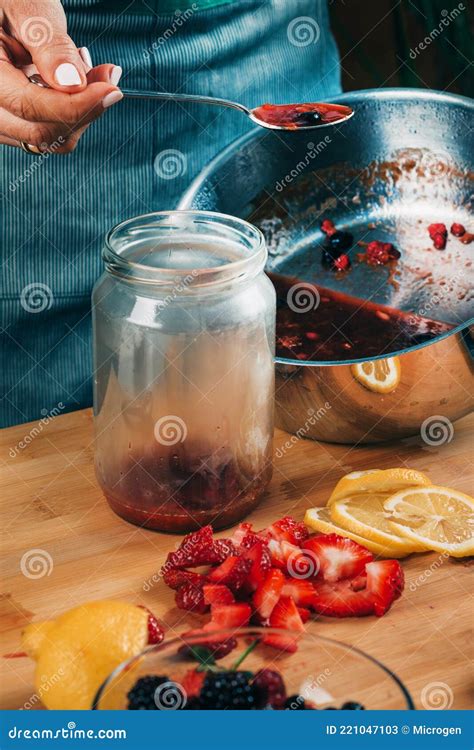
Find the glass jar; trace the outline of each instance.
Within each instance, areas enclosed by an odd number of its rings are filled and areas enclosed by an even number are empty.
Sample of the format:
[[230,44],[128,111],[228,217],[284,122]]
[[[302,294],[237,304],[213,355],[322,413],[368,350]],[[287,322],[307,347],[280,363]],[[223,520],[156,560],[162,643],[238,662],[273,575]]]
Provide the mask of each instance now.
[[103,254],[106,270],[95,286],[92,299],[94,342],[94,407],[96,438],[96,475],[111,508],[126,520],[150,528],[176,532],[190,531],[210,522],[216,528],[228,527],[242,518],[256,505],[271,478],[274,392],[275,292],[264,271],[267,253],[263,236],[255,227],[237,218],[203,211],[175,211],[149,214],[123,222],[108,233]]

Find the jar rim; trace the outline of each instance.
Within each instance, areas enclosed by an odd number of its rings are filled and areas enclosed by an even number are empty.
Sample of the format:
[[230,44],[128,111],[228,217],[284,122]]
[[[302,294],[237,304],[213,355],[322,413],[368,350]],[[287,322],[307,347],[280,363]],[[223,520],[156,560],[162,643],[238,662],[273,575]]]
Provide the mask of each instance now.
[[[151,212],[133,217],[118,223],[107,232],[102,255],[107,271],[128,281],[165,286],[170,286],[184,281],[187,287],[222,284],[242,277],[251,278],[264,269],[267,258],[267,251],[265,239],[261,231],[246,220],[223,213],[193,209],[194,210],[172,210]],[[130,259],[119,251],[117,245],[121,235],[124,242],[128,236],[135,239],[141,228],[164,226],[167,219],[189,220],[190,225],[194,222],[206,223],[207,227],[225,229],[232,234],[236,247],[239,240],[242,245],[245,240],[250,252],[246,256],[215,265],[207,265],[200,267],[165,267],[150,265]],[[215,237],[218,241],[219,237],[216,231]]]

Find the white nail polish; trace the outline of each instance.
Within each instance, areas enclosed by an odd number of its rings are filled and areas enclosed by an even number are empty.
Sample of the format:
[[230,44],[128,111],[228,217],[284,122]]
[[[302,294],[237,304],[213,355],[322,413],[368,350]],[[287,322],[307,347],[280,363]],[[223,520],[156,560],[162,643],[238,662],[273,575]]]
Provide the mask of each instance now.
[[123,72],[121,67],[119,66],[114,66],[110,74],[110,75],[109,79],[111,84],[116,86],[119,82]]
[[79,49],[79,52],[83,61],[87,67],[92,68],[93,64],[91,56],[89,51],[87,47],[83,47]]
[[102,102],[104,109],[108,108],[122,99],[123,95],[121,91],[112,91],[103,98]]
[[70,63],[64,63],[59,65],[55,72],[55,78],[58,84],[64,86],[75,86],[81,84],[81,78],[79,73],[74,65]]

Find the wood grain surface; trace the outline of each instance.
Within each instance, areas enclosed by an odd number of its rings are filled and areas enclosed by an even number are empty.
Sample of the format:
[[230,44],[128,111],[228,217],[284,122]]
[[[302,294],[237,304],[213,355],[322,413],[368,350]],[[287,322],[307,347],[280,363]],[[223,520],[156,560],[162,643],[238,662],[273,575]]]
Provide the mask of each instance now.
[[[32,620],[50,618],[81,602],[101,598],[118,598],[146,605],[165,622],[170,632],[182,632],[201,619],[175,609],[173,594],[156,576],[168,552],[180,541],[177,537],[140,529],[121,520],[109,509],[95,481],[93,465],[92,415],[89,410],[57,417],[39,429],[38,424],[22,425],[1,432],[1,485],[2,573],[1,613],[2,617],[2,654],[19,651],[21,629]],[[354,644],[374,655],[400,676],[421,708],[421,690],[435,682],[448,686],[453,709],[472,707],[472,570],[469,560],[454,560],[429,552],[403,560],[407,584],[403,595],[386,616],[339,620],[322,618],[313,625],[322,634]],[[261,504],[250,518],[258,528],[289,512],[300,520],[308,506],[323,505],[338,478],[350,471],[378,467],[407,466],[427,472],[433,481],[473,494],[472,429],[474,422],[472,415],[455,423],[453,441],[438,447],[425,445],[419,436],[394,443],[355,447],[300,440],[276,430],[274,445],[276,454],[273,481]],[[1,708],[21,708],[32,697],[34,665],[28,658],[2,659]],[[47,552],[51,560],[49,574],[33,580],[20,572],[24,554],[38,548]]]

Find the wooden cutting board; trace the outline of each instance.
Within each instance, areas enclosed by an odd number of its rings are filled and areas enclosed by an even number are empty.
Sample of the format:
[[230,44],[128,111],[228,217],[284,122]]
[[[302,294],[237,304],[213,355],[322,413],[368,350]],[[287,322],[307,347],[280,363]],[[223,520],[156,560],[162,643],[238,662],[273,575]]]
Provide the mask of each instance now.
[[[1,654],[19,650],[21,629],[33,619],[50,619],[78,603],[100,598],[119,598],[146,605],[177,632],[188,629],[198,620],[174,608],[173,594],[162,582],[150,586],[170,550],[177,546],[178,537],[142,530],[123,521],[109,509],[95,481],[93,463],[92,418],[90,410],[57,417],[41,428],[36,424],[18,426],[1,432],[1,509],[3,584],[1,597],[2,629]],[[385,617],[338,619],[323,618],[313,625],[323,635],[346,641],[374,655],[400,676],[421,708],[420,693],[430,683],[445,683],[453,695],[453,709],[472,708],[472,673],[471,669],[473,606],[470,562],[428,553],[405,559],[406,586],[404,594]],[[324,504],[335,482],[346,472],[376,467],[408,466],[427,472],[434,482],[473,494],[472,430],[474,418],[470,415],[455,424],[453,441],[440,447],[429,447],[417,437],[385,445],[354,447],[293,439],[281,430],[275,433],[275,474],[265,498],[250,518],[259,528],[287,513],[301,520],[307,507]],[[1,708],[21,708],[33,693],[33,664],[28,658],[2,659]],[[52,562],[49,574],[35,580],[21,574],[20,563],[23,555],[36,547],[47,552]]]

